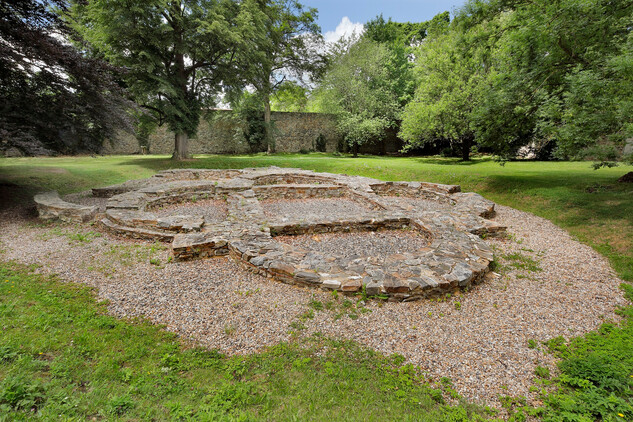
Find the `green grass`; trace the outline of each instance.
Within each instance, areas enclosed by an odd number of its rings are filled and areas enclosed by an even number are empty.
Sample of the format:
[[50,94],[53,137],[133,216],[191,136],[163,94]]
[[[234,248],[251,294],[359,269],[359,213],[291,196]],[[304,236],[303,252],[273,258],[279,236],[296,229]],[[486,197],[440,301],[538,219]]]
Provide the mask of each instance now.
[[464,191],[475,191],[498,203],[534,213],[552,221],[607,257],[623,279],[633,281],[633,186],[615,182],[623,173],[633,170],[631,166],[594,170],[589,162],[510,162],[503,167],[489,158],[477,158],[468,163],[448,158],[401,158],[368,156],[357,159],[315,153],[311,154],[243,155],[235,156],[213,155],[198,156],[193,160],[174,164],[167,156],[128,156],[37,158],[0,158],[0,180],[24,187],[25,196],[39,190],[54,189],[67,193],[122,182],[129,179],[148,177],[158,171],[170,168],[237,168],[267,166],[296,167],[320,171],[361,175],[386,180],[418,180],[461,185]]
[[185,347],[175,335],[143,321],[123,321],[107,315],[105,304],[96,302],[88,287],[65,283],[33,273],[33,269],[10,263],[0,263],[0,420],[183,420],[257,420],[434,421],[461,421],[482,420],[490,416],[490,411],[460,401],[458,405],[447,406],[444,396],[458,398],[448,382],[434,389],[416,368],[403,364],[403,358],[397,355],[386,357],[347,341],[337,341],[318,336],[277,345],[260,354],[227,358],[215,351]]

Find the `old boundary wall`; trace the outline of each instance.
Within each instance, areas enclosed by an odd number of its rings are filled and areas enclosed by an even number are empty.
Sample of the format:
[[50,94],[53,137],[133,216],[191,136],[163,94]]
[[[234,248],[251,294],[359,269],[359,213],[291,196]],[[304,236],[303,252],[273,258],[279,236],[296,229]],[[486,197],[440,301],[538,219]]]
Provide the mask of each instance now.
[[[340,140],[335,125],[335,116],[327,114],[296,112],[272,112],[271,118],[274,124],[276,147],[276,152],[291,152],[295,153],[303,149],[308,150],[315,149],[316,139],[322,134],[326,141],[326,151],[331,152],[336,150]],[[197,135],[189,140],[189,151],[193,154],[212,154],[245,153],[252,152],[248,143],[235,135],[240,129],[238,123],[230,119],[231,110],[216,110],[201,119]],[[174,135],[164,124],[149,136],[148,152],[152,154],[172,154],[174,146]],[[141,149],[138,141],[133,134],[122,134],[113,142],[105,141],[102,154],[134,154],[139,153]]]

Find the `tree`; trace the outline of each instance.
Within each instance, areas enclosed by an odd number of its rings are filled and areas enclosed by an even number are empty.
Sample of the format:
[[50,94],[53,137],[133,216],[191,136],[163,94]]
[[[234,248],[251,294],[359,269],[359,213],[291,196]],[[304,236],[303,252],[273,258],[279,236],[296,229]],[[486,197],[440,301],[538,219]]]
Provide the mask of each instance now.
[[434,142],[441,139],[450,141],[452,147],[461,149],[462,160],[466,161],[470,159],[470,149],[474,145],[476,130],[476,115],[481,99],[481,92],[485,85],[491,68],[485,59],[485,49],[477,41],[481,39],[482,26],[468,32],[462,31],[446,25],[437,29],[418,50],[416,71],[418,80],[414,99],[406,106],[399,134],[410,147]]
[[334,54],[331,66],[323,79],[316,95],[321,97],[322,110],[337,114],[337,127],[343,135],[346,142],[352,149],[356,158],[359,146],[370,140],[384,136],[385,129],[395,126],[401,111],[398,95],[391,87],[395,76],[390,65],[390,52],[388,47],[365,38],[358,40],[352,40],[340,45]]
[[[534,119],[533,140],[551,142],[556,144],[555,155],[560,158],[583,158],[589,156],[603,161],[617,158],[617,144],[622,145],[625,138],[632,136],[631,97],[631,28],[633,24],[633,1],[627,0],[616,1],[604,0],[585,2],[567,0],[527,2],[517,1],[510,12],[501,12],[508,16],[507,30],[499,39],[499,68],[504,78],[516,84],[520,81],[523,86],[515,103]],[[499,86],[502,95],[507,95]]]
[[313,8],[306,10],[297,0],[262,0],[259,5],[264,17],[260,22],[261,27],[257,41],[258,47],[257,53],[250,65],[252,73],[245,81],[253,85],[262,99],[264,106],[264,117],[266,132],[265,138],[270,152],[274,152],[274,141],[271,130],[271,97],[285,83],[293,79],[295,83],[303,81],[306,76],[318,75],[322,70],[325,64],[325,56],[322,52],[322,38],[319,27],[316,23],[317,10]]
[[64,12],[67,6],[65,0],[38,1],[34,0],[4,1],[0,2],[0,116],[0,148],[16,148],[25,154],[45,154],[53,152],[72,153],[79,151],[99,151],[105,137],[112,136],[119,129],[131,128],[129,116],[125,112],[132,104],[122,96],[122,91],[112,76],[114,69],[100,60],[89,59],[69,43],[71,39],[78,43],[82,42],[53,9]]
[[488,32],[484,43],[489,50],[490,77],[482,90],[473,120],[477,141],[501,155],[514,157],[520,147],[527,145],[549,151],[559,158],[579,158],[592,157],[599,160],[610,160],[616,158],[625,138],[633,136],[631,112],[631,45],[629,41],[633,22],[633,0],[618,1],[602,0],[583,2],[572,0],[545,1],[511,0],[469,1],[457,15],[450,30],[463,33],[479,30],[494,21],[498,29]]
[[78,27],[84,36],[94,44],[97,53],[101,54],[113,63],[126,69],[125,80],[130,91],[140,105],[167,123],[175,135],[174,159],[188,159],[188,138],[197,131],[202,106],[213,106],[223,83],[227,84],[241,72],[236,66],[239,56],[253,54],[255,47],[251,41],[256,35],[259,11],[255,0],[236,1],[226,0],[96,0],[86,3],[76,3],[74,14],[79,23]]
[[308,101],[308,89],[293,81],[286,81],[278,87],[276,91],[271,98],[271,109],[276,111],[295,112],[302,112],[306,110]]
[[450,21],[450,16],[449,12],[444,12],[437,15],[429,21],[417,22],[396,22],[389,18],[386,22],[382,14],[366,23],[364,27],[365,29],[364,36],[377,42],[392,45],[399,45],[407,47],[418,46],[426,38],[429,28],[433,28],[439,25],[444,25]]

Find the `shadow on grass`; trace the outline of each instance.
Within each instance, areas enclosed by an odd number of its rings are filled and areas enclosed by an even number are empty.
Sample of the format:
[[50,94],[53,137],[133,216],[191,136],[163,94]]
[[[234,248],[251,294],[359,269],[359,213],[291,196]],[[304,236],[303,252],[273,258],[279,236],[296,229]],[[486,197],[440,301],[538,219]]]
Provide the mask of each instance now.
[[491,162],[495,160],[490,157],[472,157],[469,161],[465,161],[459,158],[451,157],[441,157],[433,156],[431,157],[410,157],[416,162],[422,164],[436,165],[467,166],[471,166],[479,164],[486,162]]

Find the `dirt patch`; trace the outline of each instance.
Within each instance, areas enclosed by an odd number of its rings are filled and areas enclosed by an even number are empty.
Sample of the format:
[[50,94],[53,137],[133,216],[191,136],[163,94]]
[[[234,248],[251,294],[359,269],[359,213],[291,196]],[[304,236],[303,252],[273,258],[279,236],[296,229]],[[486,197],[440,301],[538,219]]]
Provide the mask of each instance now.
[[38,167],[32,169],[34,172],[48,174],[70,174],[70,173],[67,169],[58,167]]

